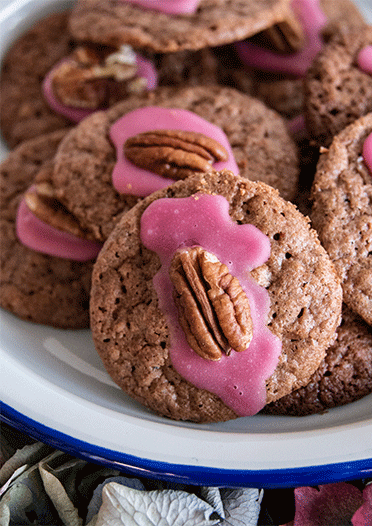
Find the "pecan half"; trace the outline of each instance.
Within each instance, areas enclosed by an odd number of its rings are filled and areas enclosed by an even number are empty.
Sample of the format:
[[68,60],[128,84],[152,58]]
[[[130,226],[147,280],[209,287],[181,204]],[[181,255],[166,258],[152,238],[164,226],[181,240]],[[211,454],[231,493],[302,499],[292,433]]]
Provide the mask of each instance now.
[[221,358],[223,352],[228,356],[232,349],[238,352],[246,350],[253,338],[253,326],[250,311],[249,301],[237,278],[232,276],[229,272],[228,267],[220,262],[217,257],[200,247],[193,247],[180,250],[175,253],[170,266],[169,274],[174,287],[174,299],[178,309],[179,321],[189,344],[197,354],[208,360],[217,361]]
[[258,34],[254,39],[257,43],[267,48],[268,41],[274,49],[276,51],[284,54],[293,53],[303,48],[305,43],[305,36],[301,24],[293,14],[289,14],[287,18],[281,22],[278,23]]
[[52,72],[52,85],[54,94],[64,105],[78,108],[95,109],[105,106],[115,95],[112,83],[117,83],[116,89],[121,95],[121,99],[125,94],[140,93],[146,89],[147,83],[146,79],[137,75],[136,53],[128,46],[123,46],[117,51],[111,53],[106,50],[99,52],[94,49],[84,46],[78,46],[73,53]]
[[228,151],[217,141],[200,133],[181,130],[155,130],[141,133],[127,139],[124,145],[124,152],[127,159],[140,168],[146,169],[164,177],[175,179],[184,179],[196,172],[210,172],[213,162],[224,161],[228,160]]
[[78,237],[86,239],[94,239],[89,233],[82,228],[77,220],[64,206],[59,200],[55,198],[54,190],[51,184],[47,179],[43,180],[46,173],[41,175],[39,179],[30,189],[25,192],[24,197],[25,202],[28,207],[35,216],[45,223],[61,231],[70,233]]

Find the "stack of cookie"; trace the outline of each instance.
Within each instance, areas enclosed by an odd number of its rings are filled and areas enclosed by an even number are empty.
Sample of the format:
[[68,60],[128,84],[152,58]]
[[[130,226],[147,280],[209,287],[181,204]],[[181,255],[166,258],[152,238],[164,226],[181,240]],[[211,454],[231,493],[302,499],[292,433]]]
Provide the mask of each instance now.
[[[4,59],[1,84],[3,136],[12,149],[1,165],[1,306],[23,319],[66,329],[91,327],[96,348],[109,374],[125,392],[159,414],[175,419],[209,423],[259,413],[307,415],[356,400],[372,392],[372,83],[372,32],[353,3],[345,0],[342,18],[334,0],[199,0],[78,0],[70,12],[51,16],[37,24],[15,43]],[[312,184],[311,211],[305,191]]]

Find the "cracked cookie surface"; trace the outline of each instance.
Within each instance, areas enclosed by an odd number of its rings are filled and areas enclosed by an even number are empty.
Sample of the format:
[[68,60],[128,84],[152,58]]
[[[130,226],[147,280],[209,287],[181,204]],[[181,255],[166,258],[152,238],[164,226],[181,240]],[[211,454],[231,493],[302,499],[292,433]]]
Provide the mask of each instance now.
[[313,208],[311,214],[312,221],[322,243],[329,254],[342,281],[344,300],[351,310],[360,315],[368,324],[372,325],[372,175],[362,156],[364,142],[372,132],[372,112],[349,126],[335,137],[329,149],[322,153],[318,164],[312,189]]
[[329,146],[333,138],[347,126],[360,117],[372,111],[372,75],[361,70],[357,61],[359,52],[365,47],[372,45],[372,26],[363,25],[355,28],[349,27],[343,24],[331,37],[314,61],[308,71],[304,81],[304,109],[307,126],[312,138],[320,146]]
[[342,322],[337,331],[337,340],[327,351],[325,358],[307,385],[269,405],[265,409],[265,413],[298,416],[302,416],[325,412],[329,409],[356,401],[372,392],[372,329],[363,320],[344,305]]
[[144,49],[151,52],[166,53],[187,49],[192,50],[215,46],[247,38],[286,18],[289,0],[239,0],[201,0],[195,14],[174,16],[154,10],[141,8],[133,4],[115,0],[79,0],[73,9],[69,27],[74,37],[80,40],[90,40],[97,43],[117,46],[123,44],[130,44],[136,49]]

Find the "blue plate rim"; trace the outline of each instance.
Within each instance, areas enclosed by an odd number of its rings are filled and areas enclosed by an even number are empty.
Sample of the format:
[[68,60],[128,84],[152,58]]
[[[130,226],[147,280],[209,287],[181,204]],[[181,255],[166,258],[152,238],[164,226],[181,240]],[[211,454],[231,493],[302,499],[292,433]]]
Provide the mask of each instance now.
[[175,483],[200,486],[237,487],[255,487],[267,489],[311,486],[372,477],[372,458],[352,461],[296,468],[265,470],[231,470],[190,465],[188,466],[151,460],[112,450],[83,441],[37,422],[1,401],[0,406],[0,421],[54,448],[85,460],[127,473],[139,477],[143,477]]

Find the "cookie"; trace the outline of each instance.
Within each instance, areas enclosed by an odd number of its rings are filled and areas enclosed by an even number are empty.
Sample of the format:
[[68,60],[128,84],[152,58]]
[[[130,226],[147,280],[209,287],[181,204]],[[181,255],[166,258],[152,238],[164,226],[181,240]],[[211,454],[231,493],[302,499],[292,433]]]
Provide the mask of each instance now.
[[15,42],[7,52],[2,63],[0,86],[1,93],[0,112],[1,133],[11,149],[21,142],[68,126],[70,121],[50,109],[42,94],[42,80],[55,63],[71,52],[72,40],[67,31],[67,24],[68,12],[52,14],[38,22]]
[[348,307],[363,318],[368,324],[372,325],[372,156],[371,152],[372,112],[349,125],[349,126],[335,137],[330,147],[321,154],[314,180],[312,190],[313,208],[311,218],[323,245],[329,254],[342,281],[344,300]]
[[169,12],[172,3],[161,2],[102,0],[79,0],[73,9],[69,27],[72,34],[78,40],[85,40],[117,47],[126,43],[137,49],[143,49],[153,53],[168,53],[187,49],[194,50],[221,45],[251,36],[285,19],[288,14],[288,0],[246,0],[242,1],[230,0],[204,0],[183,3],[188,12]]
[[319,368],[314,374],[307,386],[303,387],[267,406],[264,411],[267,414],[298,416],[304,416],[313,414],[322,413],[332,408],[344,405],[358,400],[372,392],[372,329],[358,316],[354,314],[344,305],[341,324],[337,331],[337,340],[327,351],[326,356]]
[[[332,34],[338,31],[341,24],[351,27],[359,27],[365,23],[362,15],[353,2],[346,0],[341,3],[335,0],[294,0],[291,5],[300,20],[308,41],[303,49],[292,53],[280,54],[264,46],[262,40],[260,48],[254,38],[236,44],[236,50],[241,59],[240,75],[230,76],[233,80],[230,85],[244,92],[247,84],[248,90],[270,107],[276,110],[288,120],[289,129],[299,148],[300,156],[300,179],[299,191],[294,200],[303,212],[309,214],[311,207],[309,193],[319,155],[319,147],[315,144],[307,130],[304,114],[304,76],[315,58]],[[240,81],[244,78],[244,71],[251,81],[245,85]]]
[[307,126],[313,140],[319,145],[328,146],[334,136],[358,118],[372,111],[372,56],[361,62],[362,51],[372,48],[372,26],[364,26],[354,30],[346,26],[340,26],[340,30],[329,40],[313,63],[306,76],[304,84],[305,114]]
[[16,232],[16,217],[19,204],[23,194],[33,182],[41,168],[47,170],[59,144],[68,130],[61,130],[23,143],[10,153],[0,166],[1,194],[0,216],[1,224],[1,242],[0,261],[1,265],[0,296],[0,305],[21,318],[33,322],[64,328],[85,328],[89,326],[89,314],[88,310],[92,261],[83,263],[49,256],[31,250],[19,242]]
[[357,27],[364,23],[364,18],[354,3],[349,0],[312,0],[293,0],[291,6],[302,25],[306,38],[305,47],[291,53],[281,54],[269,48],[267,40],[260,41],[261,47],[256,43],[254,38],[247,41],[237,43],[236,48],[242,62],[246,66],[249,75],[254,77],[255,94],[269,106],[290,119],[303,112],[303,78],[315,57],[321,51],[327,32],[327,39],[337,28],[339,23]]
[[[301,17],[302,23],[310,43],[301,51],[286,55],[275,53],[268,49],[259,48],[254,43],[254,39],[248,39],[249,45],[243,42],[238,44],[234,54],[232,50],[232,46],[221,49],[218,55],[223,68],[230,70],[225,80],[228,85],[257,97],[271,108],[279,112],[288,122],[289,130],[298,145],[300,162],[300,171],[298,192],[293,200],[304,214],[309,215],[311,209],[310,190],[319,156],[319,147],[312,139],[307,131],[304,115],[304,75],[317,54],[334,33],[338,31],[340,23],[358,27],[365,23],[362,15],[355,4],[348,0],[340,2],[336,0],[322,0],[318,1],[296,0],[291,5]],[[228,69],[225,63],[232,65]],[[237,49],[242,60],[238,57]]]
[[[332,264],[307,219],[290,203],[279,197],[278,192],[264,183],[249,181],[226,171],[191,176],[145,198],[123,216],[104,245],[93,270],[91,301],[91,326],[96,348],[109,373],[125,392],[146,406],[167,417],[201,422],[226,420],[247,414],[252,408],[249,392],[262,403],[273,401],[306,384],[324,357],[326,349],[333,343],[340,319],[342,299],[341,289]],[[265,360],[245,354],[254,351],[257,340],[252,340],[247,350],[220,357],[220,361],[212,362],[190,349],[190,345],[184,343],[184,330],[198,326],[198,318],[190,325],[184,324],[189,318],[186,310],[182,321],[176,317],[170,278],[176,288],[177,279],[168,277],[169,261],[180,246],[188,251],[191,245],[199,246],[225,264],[244,289],[251,303],[252,286],[257,292],[255,307],[250,303],[253,322],[253,338],[260,338],[263,333],[277,346],[269,369]],[[214,364],[237,368],[222,375],[233,380],[225,382],[217,373]],[[202,377],[213,384],[213,390],[200,387],[199,369]],[[241,242],[242,232],[257,235],[255,240]],[[267,374],[246,372],[260,363]],[[243,249],[237,256],[237,246],[245,247],[248,242],[251,248],[250,252]],[[255,382],[257,377],[261,387],[247,387],[246,382]],[[267,361],[273,349],[267,346]],[[240,366],[234,366],[234,360],[243,360]],[[228,326],[236,327],[235,317]],[[250,264],[250,279],[246,272]],[[251,365],[241,365],[250,359]],[[200,329],[203,343],[205,333]],[[194,372],[188,373],[190,363]],[[208,273],[203,266],[204,277]]]
[[[141,121],[146,121],[147,130],[154,130],[154,108],[169,108],[163,113],[176,114],[191,111],[197,120],[202,117],[204,124],[215,126],[224,133],[226,145],[232,149],[228,162],[232,162],[243,177],[264,181],[279,189],[283,196],[289,199],[295,194],[298,180],[297,155],[296,147],[289,136],[284,122],[281,117],[258,101],[234,90],[216,86],[179,88],[165,88],[123,101],[106,112],[99,112],[86,119],[70,132],[61,145],[56,155],[53,182],[59,199],[78,220],[84,228],[92,232],[98,241],[104,241],[110,233],[120,214],[132,207],[138,200],[133,184],[144,177],[143,171],[128,185],[118,191],[113,185],[113,175],[120,171],[122,165],[117,163],[118,156],[122,157],[123,144],[118,145],[118,155],[110,136],[112,126],[123,119],[130,119],[140,110],[141,117],[135,118],[131,125],[125,125],[127,135]],[[143,195],[172,183],[173,178],[158,179]],[[185,118],[177,119],[171,128],[186,126]],[[187,113],[187,122],[191,116]]]
[[[0,123],[3,136],[8,146],[12,148],[21,142],[75,123],[97,110],[106,109],[134,92],[140,92],[161,85],[177,85],[218,84],[220,75],[219,64],[211,49],[154,55],[147,58],[133,51],[127,46],[120,50],[86,42],[80,43],[70,37],[67,28],[69,12],[54,14],[39,21],[13,44],[7,52],[3,62],[0,86],[1,94],[1,114]],[[88,74],[88,62],[91,66]]]
[[270,107],[277,111],[287,119],[291,119],[302,113],[303,109],[303,81],[301,78],[297,79],[290,79],[286,78],[282,79],[274,79],[271,81],[267,81],[267,73],[263,74],[256,72],[256,77],[255,84],[257,97],[265,102]]

